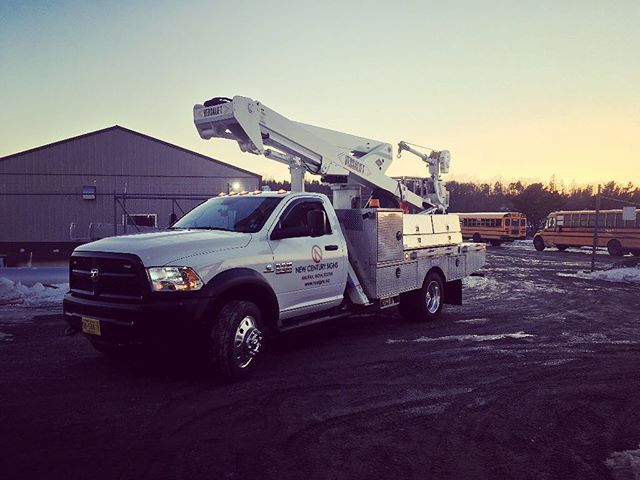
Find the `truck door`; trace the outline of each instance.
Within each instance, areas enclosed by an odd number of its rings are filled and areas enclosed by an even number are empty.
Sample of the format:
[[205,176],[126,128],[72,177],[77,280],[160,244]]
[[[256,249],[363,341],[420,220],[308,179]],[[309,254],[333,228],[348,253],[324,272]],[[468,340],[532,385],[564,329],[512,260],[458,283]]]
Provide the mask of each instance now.
[[[333,226],[321,199],[313,198],[300,198],[293,201],[283,212],[270,233],[269,242],[274,255],[274,269],[273,286],[278,299],[282,319],[312,313],[337,306],[342,302],[347,279],[346,248],[337,220]],[[308,222],[308,211],[319,210],[324,212],[326,220],[323,234],[312,237]]]

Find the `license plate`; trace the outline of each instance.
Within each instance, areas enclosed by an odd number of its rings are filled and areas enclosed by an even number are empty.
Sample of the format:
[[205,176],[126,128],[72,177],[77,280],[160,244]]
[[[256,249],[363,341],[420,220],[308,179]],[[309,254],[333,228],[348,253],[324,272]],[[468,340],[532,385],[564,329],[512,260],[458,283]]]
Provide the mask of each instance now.
[[82,317],[82,332],[88,334],[99,336],[101,335],[100,322],[99,320],[90,318]]

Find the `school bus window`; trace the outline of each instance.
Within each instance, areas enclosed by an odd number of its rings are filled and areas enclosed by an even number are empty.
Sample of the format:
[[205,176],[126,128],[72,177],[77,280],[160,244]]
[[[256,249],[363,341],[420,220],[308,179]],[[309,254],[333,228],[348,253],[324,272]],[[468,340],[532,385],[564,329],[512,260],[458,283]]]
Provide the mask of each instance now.
[[564,225],[564,221],[565,217],[562,215],[558,215],[557,218],[557,224],[558,226],[562,226]]
[[510,221],[512,221],[508,218],[506,218],[505,221],[505,226],[510,226]]
[[622,219],[622,214],[621,212],[615,214],[615,226],[618,227],[623,227],[624,225]]
[[607,213],[605,216],[605,225],[606,227],[611,228],[615,226],[615,215],[612,213]]
[[589,214],[588,217],[588,226],[590,227],[594,227],[595,225],[595,214]]

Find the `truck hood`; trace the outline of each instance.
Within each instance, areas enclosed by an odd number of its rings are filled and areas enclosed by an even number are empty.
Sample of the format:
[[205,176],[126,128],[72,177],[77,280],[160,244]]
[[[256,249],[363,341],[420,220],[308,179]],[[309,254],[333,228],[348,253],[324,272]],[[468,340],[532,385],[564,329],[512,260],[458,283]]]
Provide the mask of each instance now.
[[75,251],[92,252],[128,253],[137,255],[142,261],[145,266],[161,266],[174,263],[178,260],[195,255],[245,247],[250,242],[252,235],[248,233],[231,232],[215,230],[169,230],[165,231],[110,237],[79,246]]

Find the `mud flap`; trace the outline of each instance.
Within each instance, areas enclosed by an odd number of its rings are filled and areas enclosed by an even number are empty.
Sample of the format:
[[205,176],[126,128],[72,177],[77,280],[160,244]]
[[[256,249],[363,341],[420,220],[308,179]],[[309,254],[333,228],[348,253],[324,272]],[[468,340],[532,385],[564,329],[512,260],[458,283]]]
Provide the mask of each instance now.
[[445,283],[444,301],[445,304],[462,305],[462,280],[455,280]]

